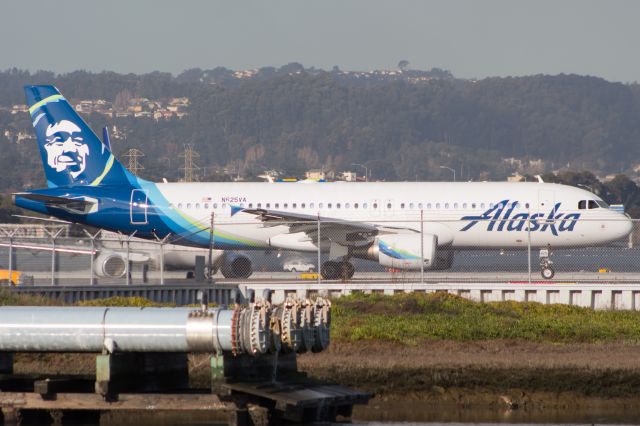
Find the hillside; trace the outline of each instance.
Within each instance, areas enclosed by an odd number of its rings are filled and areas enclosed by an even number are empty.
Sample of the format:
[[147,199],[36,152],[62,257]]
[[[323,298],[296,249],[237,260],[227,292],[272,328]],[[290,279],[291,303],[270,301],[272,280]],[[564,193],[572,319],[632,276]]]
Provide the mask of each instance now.
[[12,113],[11,106],[23,102],[22,84],[55,83],[72,102],[100,98],[116,105],[133,97],[159,100],[182,96],[189,99],[188,111],[183,118],[115,117],[94,113],[85,117],[98,132],[103,125],[116,126],[121,135],[111,140],[118,156],[131,147],[144,151],[142,177],[179,179],[184,144],[192,144],[198,153],[202,178],[211,178],[222,168],[250,177],[265,169],[282,169],[293,175],[310,168],[349,169],[352,163],[366,163],[376,180],[450,179],[451,175],[442,165],[457,169],[459,179],[503,179],[516,170],[526,173],[540,173],[558,169],[591,170],[598,175],[631,171],[640,161],[640,93],[638,86],[607,82],[603,79],[573,75],[492,78],[479,81],[460,80],[441,70],[387,74],[363,74],[300,68],[298,63],[277,69],[265,68],[252,73],[237,75],[226,69],[187,71],[176,77],[163,73],[121,75],[109,72],[94,74],[81,71],[62,75],[45,72],[31,73],[15,70],[0,72],[0,144],[3,150],[0,166],[6,171],[0,177],[0,192],[43,184],[43,175],[32,139],[16,143],[15,134],[31,134],[28,113]]

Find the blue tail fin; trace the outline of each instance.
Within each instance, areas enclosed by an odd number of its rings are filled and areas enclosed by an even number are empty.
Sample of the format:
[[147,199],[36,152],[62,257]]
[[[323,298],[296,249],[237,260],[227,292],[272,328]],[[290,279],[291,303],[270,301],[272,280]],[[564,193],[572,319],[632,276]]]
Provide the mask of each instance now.
[[49,187],[81,185],[121,184],[132,183],[133,177],[115,158],[108,147],[101,141],[54,86],[25,86],[26,101],[28,105]]

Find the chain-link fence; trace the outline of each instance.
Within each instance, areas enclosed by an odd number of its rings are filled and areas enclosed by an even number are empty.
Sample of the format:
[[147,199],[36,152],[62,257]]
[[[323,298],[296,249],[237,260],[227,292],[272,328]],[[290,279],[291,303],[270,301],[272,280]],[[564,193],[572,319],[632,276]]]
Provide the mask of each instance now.
[[[250,250],[213,250],[183,246],[187,237],[170,235],[163,239],[149,240],[108,232],[71,234],[66,226],[0,226],[0,281],[17,285],[174,284],[184,282],[208,282],[208,271],[211,266],[213,282],[323,282],[327,281],[432,283],[445,282],[536,282],[541,280],[600,282],[640,282],[640,222],[634,220],[632,233],[625,237],[628,221],[580,220],[579,226],[560,221],[556,223],[521,220],[494,220],[470,226],[471,221],[390,220],[382,217],[372,225],[355,221],[262,222],[250,221],[239,223],[216,221],[211,244],[217,248],[242,244],[254,248]],[[622,235],[613,242],[616,231]]]

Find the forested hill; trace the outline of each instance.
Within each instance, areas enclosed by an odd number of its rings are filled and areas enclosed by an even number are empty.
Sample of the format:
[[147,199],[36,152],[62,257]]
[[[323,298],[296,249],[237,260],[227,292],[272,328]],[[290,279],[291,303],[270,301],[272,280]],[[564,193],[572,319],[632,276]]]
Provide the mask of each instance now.
[[[12,143],[3,134],[5,129],[31,131],[28,113],[11,114],[8,108],[23,101],[22,84],[55,83],[70,101],[101,98],[114,103],[120,93],[152,99],[189,97],[188,115],[167,120],[128,117],[116,118],[94,113],[87,118],[97,132],[105,124],[125,130],[126,138],[112,140],[116,155],[135,147],[144,152],[142,177],[178,179],[183,144],[191,143],[200,156],[196,161],[207,176],[218,165],[246,175],[255,175],[265,169],[282,169],[294,174],[310,168],[353,169],[352,163],[367,164],[376,180],[450,179],[450,172],[440,166],[454,167],[463,179],[502,179],[519,168],[523,173],[542,172],[562,168],[593,171],[600,174],[629,171],[640,162],[640,92],[638,86],[613,83],[597,78],[572,75],[493,78],[476,81],[454,79],[444,70],[365,76],[337,71],[306,70],[295,66],[293,70],[271,70],[239,77],[227,70],[191,70],[175,77],[162,72],[143,75],[76,72],[63,75],[41,72],[32,75],[15,69],[0,74],[0,130],[0,142],[3,146],[1,192],[43,182],[34,141]],[[16,169],[13,164],[30,166]]]

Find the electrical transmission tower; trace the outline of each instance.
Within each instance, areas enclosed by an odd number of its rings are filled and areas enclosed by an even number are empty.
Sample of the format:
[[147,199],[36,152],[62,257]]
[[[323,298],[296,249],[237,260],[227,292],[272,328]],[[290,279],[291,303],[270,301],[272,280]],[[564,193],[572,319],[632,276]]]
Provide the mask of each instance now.
[[145,156],[143,152],[135,148],[130,148],[123,156],[128,158],[128,170],[132,172],[133,174],[137,176],[139,172],[145,168],[138,160],[140,158]]
[[184,153],[179,156],[184,159],[184,167],[179,168],[184,171],[184,182],[189,182],[198,181],[197,171],[201,168],[195,164],[194,159],[199,157],[199,155],[193,148],[193,144],[187,144],[183,147],[185,148]]

